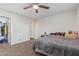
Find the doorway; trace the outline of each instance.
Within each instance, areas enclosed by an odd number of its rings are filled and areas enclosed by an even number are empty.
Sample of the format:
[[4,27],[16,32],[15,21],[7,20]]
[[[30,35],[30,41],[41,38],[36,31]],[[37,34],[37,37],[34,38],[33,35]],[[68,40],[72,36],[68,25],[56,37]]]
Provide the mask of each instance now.
[[0,43],[8,43],[8,18],[6,17],[1,16],[0,19]]

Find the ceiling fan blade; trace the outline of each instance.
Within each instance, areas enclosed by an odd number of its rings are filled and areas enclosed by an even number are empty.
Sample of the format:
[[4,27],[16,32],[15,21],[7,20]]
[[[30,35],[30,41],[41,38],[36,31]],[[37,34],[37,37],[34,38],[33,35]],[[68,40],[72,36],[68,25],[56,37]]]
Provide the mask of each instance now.
[[28,8],[32,7],[32,5],[27,7],[23,8],[25,9],[29,9]]
[[38,9],[35,9],[35,12],[38,13]]
[[39,7],[47,9],[49,9],[49,7],[48,6],[40,5],[39,6]]

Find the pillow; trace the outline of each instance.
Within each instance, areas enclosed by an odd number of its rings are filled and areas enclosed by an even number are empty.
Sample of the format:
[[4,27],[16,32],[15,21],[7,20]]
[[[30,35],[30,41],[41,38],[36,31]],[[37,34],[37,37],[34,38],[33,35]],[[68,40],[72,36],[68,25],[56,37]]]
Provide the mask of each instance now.
[[54,33],[50,33],[50,35],[54,35]]
[[66,32],[65,35],[66,38],[72,39],[76,39],[77,37],[77,36],[76,32]]
[[62,32],[57,32],[53,33],[50,33],[50,35],[55,35],[60,36],[64,36],[64,33]]

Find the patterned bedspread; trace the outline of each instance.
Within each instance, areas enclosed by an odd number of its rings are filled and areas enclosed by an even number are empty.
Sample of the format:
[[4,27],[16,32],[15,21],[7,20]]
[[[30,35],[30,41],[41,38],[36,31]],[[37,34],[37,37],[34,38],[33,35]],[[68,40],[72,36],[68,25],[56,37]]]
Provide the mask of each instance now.
[[33,48],[34,50],[37,49],[49,54],[49,55],[58,56],[79,56],[79,39],[68,39],[60,36],[56,36],[50,35],[45,37],[44,37],[36,39],[37,40],[34,40],[33,44]]

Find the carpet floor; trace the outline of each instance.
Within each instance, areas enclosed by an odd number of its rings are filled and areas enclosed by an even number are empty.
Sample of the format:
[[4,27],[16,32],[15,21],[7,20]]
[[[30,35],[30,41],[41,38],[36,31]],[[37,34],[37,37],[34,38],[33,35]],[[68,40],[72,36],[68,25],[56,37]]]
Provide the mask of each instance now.
[[0,44],[0,56],[43,56],[41,54],[37,53],[35,53],[32,49],[32,40],[31,40],[21,43],[11,46],[7,44]]

